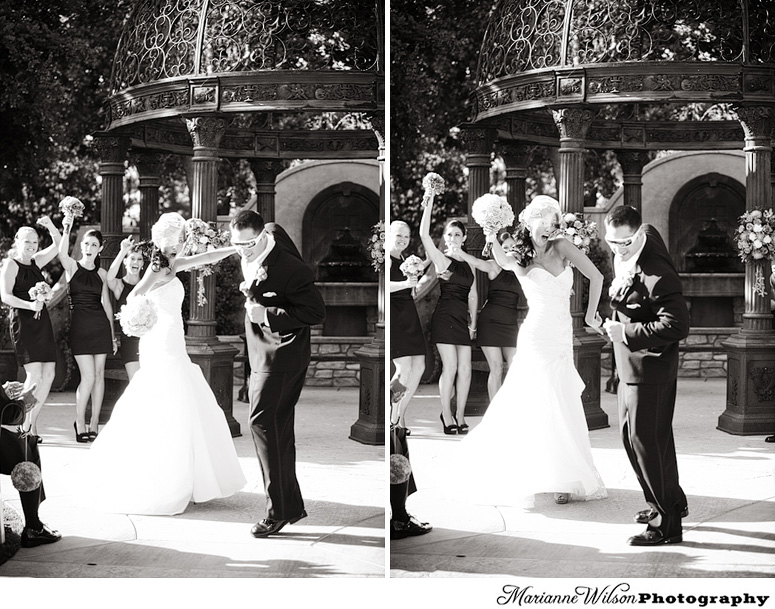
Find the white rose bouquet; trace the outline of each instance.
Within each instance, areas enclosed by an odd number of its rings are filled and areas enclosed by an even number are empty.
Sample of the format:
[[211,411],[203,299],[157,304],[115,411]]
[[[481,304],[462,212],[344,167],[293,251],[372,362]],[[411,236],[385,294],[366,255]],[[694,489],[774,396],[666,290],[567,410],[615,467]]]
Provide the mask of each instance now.
[[[37,282],[29,291],[30,298],[34,301],[39,301],[47,304],[51,299],[52,295],[52,288],[45,282]],[[41,316],[41,311],[36,311],[34,315],[34,319],[39,319]]]
[[130,297],[128,301],[115,316],[120,322],[123,332],[128,336],[133,336],[140,337],[147,333],[155,324],[158,319],[158,315],[155,303],[145,296]]
[[[766,259],[775,260],[775,246],[772,241],[775,237],[775,215],[772,209],[755,209],[747,211],[739,217],[739,224],[736,234],[736,243],[740,259],[745,263]],[[755,272],[755,279],[753,287],[753,292],[761,297],[765,297],[767,292],[764,275],[761,268],[757,265]]]
[[[513,210],[505,198],[494,194],[488,193],[476,199],[473,204],[472,209],[472,216],[479,226],[481,226],[485,235],[490,235],[495,234],[500,230],[510,226],[514,223],[515,217]],[[488,256],[491,249],[491,244],[487,243],[483,251],[484,256]]]

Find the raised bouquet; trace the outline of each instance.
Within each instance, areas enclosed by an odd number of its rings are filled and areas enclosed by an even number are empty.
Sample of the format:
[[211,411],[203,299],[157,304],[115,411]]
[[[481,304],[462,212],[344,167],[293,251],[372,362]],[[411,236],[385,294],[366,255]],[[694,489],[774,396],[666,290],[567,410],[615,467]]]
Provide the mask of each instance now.
[[384,264],[385,256],[385,222],[381,220],[372,227],[372,235],[367,245],[367,249],[372,266],[376,272],[380,272]]
[[[494,194],[488,193],[476,199],[473,204],[472,209],[472,217],[482,229],[486,236],[496,234],[502,229],[510,226],[514,223],[515,217],[513,210],[505,198]],[[488,256],[491,250],[491,244],[487,243],[483,251],[483,256]]]
[[[37,282],[29,291],[29,295],[32,300],[47,303],[51,300],[52,294],[52,288],[45,282]],[[39,319],[41,316],[41,311],[39,310],[34,313],[34,319]]]
[[434,197],[444,193],[446,189],[445,181],[439,174],[430,172],[423,178],[422,185],[424,190],[424,194],[422,203],[423,207],[427,207],[432,201]]
[[60,201],[59,208],[63,214],[66,223],[72,225],[73,219],[76,217],[82,217],[84,210],[84,204],[77,198],[71,196],[67,196]]
[[125,335],[140,337],[147,333],[155,324],[158,319],[158,315],[155,303],[146,296],[130,296],[126,304],[122,306],[120,312],[115,314],[116,319],[120,321],[121,327]]
[[418,278],[423,274],[425,267],[422,259],[413,254],[406,258],[399,267],[400,271],[408,278]]
[[590,251],[591,240],[598,238],[597,224],[591,221],[585,220],[581,214],[567,213],[563,216],[560,230],[561,234],[571,241],[576,247],[588,255]]
[[[225,231],[219,231],[214,223],[204,221],[198,218],[191,218],[185,221],[185,240],[182,252],[186,255],[192,255],[202,253],[223,247],[229,243],[229,233]],[[199,306],[204,306],[207,302],[204,285],[204,278],[212,274],[217,265],[207,264],[193,268],[200,271],[197,277],[197,302]]]

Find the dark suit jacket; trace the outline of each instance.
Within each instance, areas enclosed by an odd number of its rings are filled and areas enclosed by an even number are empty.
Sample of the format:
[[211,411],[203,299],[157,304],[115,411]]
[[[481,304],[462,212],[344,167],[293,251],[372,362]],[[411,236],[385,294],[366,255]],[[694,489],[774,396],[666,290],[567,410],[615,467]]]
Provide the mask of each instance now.
[[671,382],[677,377],[679,341],[689,334],[689,315],[678,274],[661,237],[656,229],[647,224],[643,226],[646,237],[646,243],[638,261],[639,271],[633,279],[633,284],[622,294],[612,300],[614,319],[625,324],[626,343],[613,343],[619,379],[626,384],[651,384]]
[[249,289],[250,298],[267,308],[268,329],[245,319],[248,356],[252,372],[288,372],[302,370],[310,364],[310,326],[324,322],[325,316],[325,304],[315,284],[312,271],[303,261],[294,247],[293,252],[286,248],[285,237],[276,235],[276,244],[264,263],[267,273],[267,278],[257,284],[253,283]]

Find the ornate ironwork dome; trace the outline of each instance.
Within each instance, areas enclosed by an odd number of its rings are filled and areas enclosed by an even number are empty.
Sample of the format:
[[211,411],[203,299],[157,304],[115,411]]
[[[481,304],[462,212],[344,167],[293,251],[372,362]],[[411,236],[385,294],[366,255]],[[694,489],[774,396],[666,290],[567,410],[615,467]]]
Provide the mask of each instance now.
[[319,115],[328,112],[383,112],[384,94],[382,25],[384,17],[382,3],[354,0],[139,0],[124,27],[113,64],[106,131],[118,130],[131,136],[135,145],[173,149],[191,146],[178,117],[206,114],[231,114],[232,125],[224,139],[225,154],[232,148],[241,152],[260,151],[261,145],[251,134],[272,127],[272,122],[281,123],[283,113]]
[[474,121],[532,108],[573,104],[728,102],[774,103],[773,76],[775,65],[775,5],[757,0],[654,0],[501,0],[494,10],[481,47],[475,97]]

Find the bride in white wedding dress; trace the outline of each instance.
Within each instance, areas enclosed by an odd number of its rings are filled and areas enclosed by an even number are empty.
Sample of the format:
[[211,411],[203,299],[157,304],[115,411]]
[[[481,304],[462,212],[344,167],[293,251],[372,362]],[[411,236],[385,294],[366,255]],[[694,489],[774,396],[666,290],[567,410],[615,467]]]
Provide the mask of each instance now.
[[520,215],[520,223],[527,228],[534,254],[525,267],[503,251],[494,235],[488,236],[496,261],[506,270],[516,273],[528,302],[529,311],[518,333],[516,354],[502,386],[490,404],[482,420],[461,443],[459,458],[466,471],[467,501],[478,504],[530,507],[536,493],[555,493],[556,503],[566,503],[569,499],[586,500],[606,497],[607,493],[594,464],[581,397],[584,384],[573,363],[573,335],[570,301],[574,274],[570,263],[591,280],[585,323],[600,333],[601,319],[596,310],[602,290],[602,276],[592,262],[566,238],[554,235],[560,220],[560,207],[556,200],[543,195],[534,198]]
[[191,256],[176,256],[183,244],[184,219],[178,214],[168,213],[162,215],[153,228],[152,239],[157,250],[152,264],[129,298],[144,295],[155,304],[158,316],[156,323],[140,340],[140,368],[116,404],[109,421],[91,447],[89,457],[90,505],[104,511],[134,514],[172,515],[182,513],[190,501],[201,502],[232,495],[246,484],[224,414],[198,366],[191,362],[186,350],[181,307],[185,289],[175,274],[199,265],[213,263],[235,252],[237,248],[229,247]]

